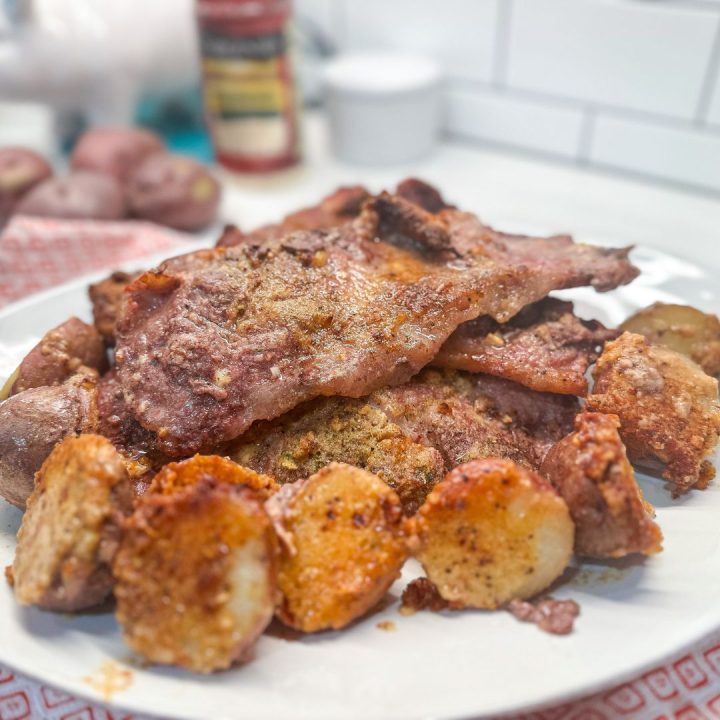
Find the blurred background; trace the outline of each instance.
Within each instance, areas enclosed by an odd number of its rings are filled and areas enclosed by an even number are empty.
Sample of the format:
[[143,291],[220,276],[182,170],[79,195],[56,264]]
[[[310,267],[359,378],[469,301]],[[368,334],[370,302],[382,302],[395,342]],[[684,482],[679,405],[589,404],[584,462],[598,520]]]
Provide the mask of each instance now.
[[[444,134],[598,168],[609,168],[706,192],[720,192],[720,2],[716,0],[297,0],[292,8],[296,76],[304,105],[322,104],[321,68],[334,54],[381,49],[411,52],[437,60],[442,74],[441,130]],[[192,0],[5,0],[0,5],[0,134],[3,143],[22,142],[28,127],[12,127],[20,122],[6,101],[37,101],[51,105],[60,135],[60,149],[68,150],[86,125],[141,123],[162,133],[171,148],[209,161],[213,150],[204,127],[200,85],[197,3]]]

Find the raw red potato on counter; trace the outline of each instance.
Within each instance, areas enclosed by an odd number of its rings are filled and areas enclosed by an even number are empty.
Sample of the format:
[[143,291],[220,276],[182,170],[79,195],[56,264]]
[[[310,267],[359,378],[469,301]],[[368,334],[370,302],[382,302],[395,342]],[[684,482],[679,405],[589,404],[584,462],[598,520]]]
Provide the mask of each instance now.
[[29,215],[62,218],[112,220],[134,217],[148,220],[180,230],[195,232],[214,222],[221,194],[220,184],[209,170],[191,158],[167,153],[161,138],[149,131],[139,128],[94,128],[84,133],[78,141],[71,157],[71,170],[66,176],[51,178],[52,172],[47,162],[29,150],[14,148],[0,150],[0,223],[14,212]]
[[[607,292],[637,275],[625,251],[575,245],[568,236],[539,238],[502,234],[445,202],[434,187],[409,179],[391,196],[352,186],[255,232],[226,231],[217,248],[190,253],[140,275],[117,274],[91,287],[96,330],[74,320],[51,332],[21,366],[10,397],[0,405],[0,493],[22,507],[28,499],[27,523],[63,530],[67,515],[35,500],[49,480],[61,490],[65,477],[47,471],[75,440],[84,451],[78,474],[90,478],[110,447],[116,474],[132,492],[132,511],[112,500],[103,517],[121,517],[119,539],[100,556],[81,555],[75,543],[47,555],[49,568],[84,560],[103,572],[104,590],[115,593],[118,618],[130,647],[152,661],[210,673],[250,659],[254,644],[274,616],[298,632],[338,631],[372,612],[411,555],[419,560],[426,575],[410,585],[403,603],[438,611],[505,608],[551,632],[568,633],[578,609],[571,601],[532,600],[561,578],[573,554],[598,558],[652,555],[661,551],[662,534],[636,484],[630,460],[656,456],[678,489],[707,478],[705,456],[718,441],[717,382],[676,352],[575,316],[571,305],[547,296],[553,289],[589,285]],[[20,590],[34,581],[34,565],[23,560],[43,550],[23,535],[14,581]],[[73,580],[72,608],[86,607],[101,594]],[[712,332],[693,334],[692,354],[711,358]],[[84,537],[100,537],[87,518],[75,511],[73,527]],[[115,346],[109,371],[87,348]],[[583,408],[586,370],[595,362],[595,383]],[[138,162],[153,165],[152,182],[163,176],[157,153]],[[47,595],[19,592],[21,601],[47,605]],[[666,429],[684,427],[671,447]]]
[[37,153],[29,149],[17,147],[6,147],[0,149],[0,227],[15,212],[17,205],[23,197],[34,187],[52,176],[52,169],[48,162]]

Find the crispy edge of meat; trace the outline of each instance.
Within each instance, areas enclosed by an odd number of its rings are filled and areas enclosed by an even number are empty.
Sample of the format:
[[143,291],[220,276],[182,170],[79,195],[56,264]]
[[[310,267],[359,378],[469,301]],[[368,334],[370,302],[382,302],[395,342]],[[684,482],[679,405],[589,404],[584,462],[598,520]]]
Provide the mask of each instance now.
[[651,555],[662,551],[662,532],[653,519],[654,509],[644,500],[618,432],[620,422],[617,416],[590,412],[578,414],[575,423],[575,431],[553,446],[546,457],[540,471],[554,486],[567,503],[575,526],[575,551],[578,555],[599,558],[618,558],[633,553]]
[[440,349],[432,363],[436,366],[478,373],[484,373],[508,379],[540,392],[548,392],[584,396],[588,388],[585,372],[597,358],[604,342],[619,336],[619,331],[606,328],[597,320],[586,321],[574,315],[572,303],[549,297],[526,307],[506,323],[499,323],[486,316],[460,325]]
[[502,606],[514,599],[526,599],[543,590],[563,573],[572,555],[574,527],[566,504],[549,483],[537,474],[503,458],[487,458],[469,462],[454,469],[434,488],[413,520],[418,546],[414,553],[428,577],[451,608],[470,607],[492,609]]
[[13,566],[14,592],[19,603],[59,611],[75,611],[93,607],[101,602],[110,594],[113,584],[110,566],[119,543],[122,519],[132,511],[132,489],[121,456],[107,439],[97,435],[86,434],[64,439],[48,456],[38,473],[35,487],[27,500],[27,508],[20,527]]
[[278,582],[282,598],[277,610],[278,617],[285,624],[307,633],[328,629],[341,629],[373,608],[399,575],[408,553],[402,509],[399,497],[386,483],[367,471],[341,463],[333,463],[308,478],[285,486],[265,505],[275,523],[281,542]]
[[114,346],[115,342],[115,324],[120,313],[124,289],[142,273],[138,272],[129,273],[121,271],[115,271],[110,276],[88,286],[88,294],[91,302],[95,327],[102,337],[107,345]]
[[219,482],[206,476],[198,482],[175,490],[169,494],[147,493],[137,501],[134,513],[125,523],[121,544],[113,563],[117,604],[116,616],[129,647],[151,662],[174,665],[203,673],[224,669],[235,663],[249,659],[256,641],[272,618],[276,602],[276,564],[277,544],[271,521],[255,492],[246,487]]
[[587,410],[618,415],[620,422],[620,435],[627,448],[629,460],[644,465],[659,461],[665,465],[661,476],[671,483],[674,497],[694,487],[706,487],[714,475],[714,468],[705,457],[716,447],[720,433],[720,404],[718,400],[718,381],[708,376],[689,358],[661,346],[652,345],[641,335],[625,332],[618,339],[608,342],[593,371],[595,382],[592,394],[587,397]]

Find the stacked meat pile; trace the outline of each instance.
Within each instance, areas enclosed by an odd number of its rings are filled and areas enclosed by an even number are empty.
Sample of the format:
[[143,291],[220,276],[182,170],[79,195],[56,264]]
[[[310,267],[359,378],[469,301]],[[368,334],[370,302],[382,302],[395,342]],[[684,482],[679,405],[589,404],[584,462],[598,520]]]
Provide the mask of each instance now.
[[[631,281],[638,273],[623,251],[576,244],[567,235],[542,238],[502,234],[446,203],[435,188],[409,179],[392,194],[371,195],[362,188],[343,188],[316,205],[249,233],[228,228],[216,247],[172,259],[137,276],[118,273],[90,288],[96,327],[72,319],[46,335],[8,382],[0,409],[0,489],[6,499],[26,509],[12,573],[18,601],[52,609],[81,610],[113,594],[129,645],[152,661],[212,672],[245,658],[273,616],[304,633],[343,627],[369,611],[381,599],[410,555],[418,558],[428,576],[406,593],[418,606],[498,608],[534,597],[562,574],[573,554],[601,558],[660,552],[662,535],[637,485],[631,461],[657,467],[675,494],[708,484],[714,472],[706,459],[720,433],[717,381],[686,355],[647,340],[643,334],[623,332],[574,316],[572,304],[547,296],[554,290],[589,285],[603,292]],[[704,359],[717,360],[720,336],[717,319],[700,314],[686,327]],[[595,362],[593,389],[588,396],[587,370]],[[667,308],[655,308],[653,323],[668,314]]]

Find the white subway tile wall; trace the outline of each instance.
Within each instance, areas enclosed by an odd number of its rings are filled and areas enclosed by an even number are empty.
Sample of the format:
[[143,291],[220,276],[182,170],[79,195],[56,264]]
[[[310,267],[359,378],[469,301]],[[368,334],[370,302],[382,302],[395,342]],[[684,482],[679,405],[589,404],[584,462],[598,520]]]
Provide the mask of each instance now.
[[447,73],[446,131],[450,134],[541,153],[679,184],[720,194],[720,0],[296,0],[299,10],[329,32],[341,50],[392,48],[422,52],[438,58]]

